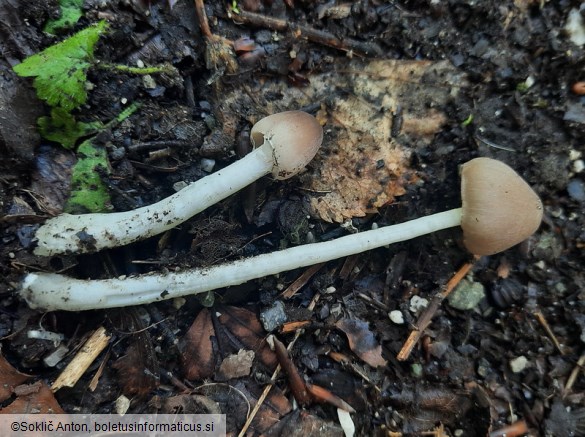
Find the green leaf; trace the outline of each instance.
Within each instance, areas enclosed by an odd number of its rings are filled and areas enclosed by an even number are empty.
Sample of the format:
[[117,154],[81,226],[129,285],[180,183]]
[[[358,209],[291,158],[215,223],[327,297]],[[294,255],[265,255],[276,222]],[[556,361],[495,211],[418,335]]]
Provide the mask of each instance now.
[[21,64],[15,66],[14,70],[18,75],[28,77],[35,77],[34,84],[38,96],[54,107],[61,107],[69,111],[82,105],[87,100],[86,81],[86,72],[93,57],[94,47],[100,35],[106,27],[105,21],[101,21],[96,25],[85,29],[59,43],[49,47],[39,53],[26,58]]
[[103,212],[109,210],[110,197],[106,185],[102,180],[101,175],[109,174],[109,165],[105,148],[94,144],[90,138],[79,146],[77,153],[78,161],[74,166],[72,171],[71,184],[72,189],[71,194],[66,206],[65,211],[71,213]]
[[40,117],[38,120],[39,130],[42,137],[48,140],[56,142],[68,149],[72,149],[80,138],[97,133],[100,130],[104,128],[104,124],[99,121],[88,123],[76,121],[72,114],[61,107],[52,108],[50,117]]
[[58,32],[72,28],[83,14],[82,9],[84,0],[61,0],[59,1],[61,12],[60,18],[53,20],[49,20],[44,27],[44,31],[55,35]]

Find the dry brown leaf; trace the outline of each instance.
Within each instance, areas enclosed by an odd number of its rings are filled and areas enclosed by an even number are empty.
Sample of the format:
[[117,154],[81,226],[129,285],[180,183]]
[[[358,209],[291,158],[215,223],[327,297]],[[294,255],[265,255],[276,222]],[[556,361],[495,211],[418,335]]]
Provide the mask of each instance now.
[[211,315],[208,309],[202,309],[185,335],[179,343],[179,349],[181,352],[181,362],[184,375],[186,379],[193,380],[198,380],[210,377],[214,371],[216,363],[216,355],[213,349],[212,339],[215,335],[213,324],[211,319]]
[[221,350],[224,355],[235,353],[243,348],[250,350],[268,369],[274,369],[276,365],[276,359],[274,354],[268,347],[265,341],[265,333],[255,313],[246,309],[227,306],[217,309],[218,323],[214,323],[215,317],[206,309],[201,311],[186,334],[179,344],[183,373],[187,379],[195,380],[209,378],[214,374],[215,369],[222,357],[217,351]]
[[[195,388],[199,395],[196,399],[192,399],[196,395],[185,395],[175,396],[163,401],[161,412],[175,414],[179,412],[190,413],[228,414],[228,430],[231,427],[240,429],[243,425],[251,410],[255,405],[263,391],[264,386],[260,385],[251,378],[236,379],[233,384],[209,382]],[[270,393],[261,405],[257,414],[252,422],[250,430],[255,430],[257,434],[262,433],[292,410],[292,406],[288,399],[277,386],[272,386]],[[202,405],[209,411],[201,410]]]
[[265,340],[266,333],[263,328],[256,314],[253,312],[243,308],[227,306],[219,309],[220,315],[218,318],[222,328],[227,332],[218,333],[218,340],[227,346],[226,341],[235,346],[234,341],[235,339],[239,345],[236,351],[243,345],[248,349],[254,351],[256,356],[268,369],[273,370],[276,366],[276,356],[269,348]]
[[321,437],[343,437],[344,433],[340,426],[335,423],[327,421],[302,409],[297,409],[284,417],[262,435],[266,437],[295,436],[313,436],[317,435]]
[[159,375],[158,362],[153,362],[153,360],[148,358],[138,343],[141,340],[137,340],[129,346],[126,355],[120,358],[112,366],[117,370],[120,377],[120,384],[122,385],[123,393],[127,395],[145,396],[159,386]]
[[0,409],[0,414],[65,414],[65,412],[60,406],[49,387],[43,381],[38,381],[33,384],[19,389],[28,394],[20,396],[5,408]]
[[236,354],[230,355],[223,360],[220,366],[217,377],[218,380],[227,381],[227,380],[247,376],[250,374],[252,365],[255,355],[253,351],[247,351],[242,349]]
[[[330,125],[334,129],[328,134],[321,162],[317,163],[308,185],[308,189],[327,194],[315,196],[311,199],[311,208],[325,221],[341,222],[350,218],[376,212],[378,208],[394,201],[395,197],[404,194],[404,187],[413,176],[408,168],[409,146],[417,144],[428,144],[448,119],[436,108],[444,105],[450,97],[451,92],[464,84],[460,74],[447,62],[375,60],[364,64],[351,63],[347,70],[340,72],[337,93],[324,83],[323,87],[334,95],[342,96],[341,90],[352,89],[351,94],[333,99],[330,104]],[[402,117],[393,117],[400,112]]]
[[336,327],[345,333],[348,337],[350,349],[366,363],[373,367],[385,366],[387,362],[381,355],[382,349],[381,345],[378,343],[366,322],[358,320],[346,319],[341,319],[336,323]]
[[[258,433],[263,433],[280,420],[292,410],[292,405],[282,391],[274,385],[262,404],[252,423],[251,428]],[[245,380],[239,380],[235,386],[239,391],[245,395],[251,407],[254,407],[264,388],[250,379]]]
[[71,173],[76,161],[75,156],[71,152],[60,147],[55,147],[43,145],[39,149],[35,159],[35,168],[32,174],[31,189],[39,200],[44,211],[55,215],[61,213],[70,193]]
[[2,354],[0,354],[0,403],[11,397],[14,392],[14,388],[24,383],[28,379],[32,376],[20,372],[8,363]]

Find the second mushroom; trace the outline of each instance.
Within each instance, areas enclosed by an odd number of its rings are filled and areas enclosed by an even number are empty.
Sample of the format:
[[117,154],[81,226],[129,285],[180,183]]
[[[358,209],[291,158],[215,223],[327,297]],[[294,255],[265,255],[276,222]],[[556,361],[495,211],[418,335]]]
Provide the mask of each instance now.
[[154,204],[126,212],[84,214],[80,215],[62,214],[49,220],[36,231],[34,254],[44,256],[67,253],[88,253],[132,243],[161,233],[178,225],[269,173],[276,179],[281,180],[294,176],[310,162],[322,143],[323,130],[314,117],[302,111],[288,111],[267,116],[254,125],[251,131],[251,140],[256,149],[251,153],[227,167],[197,181],[178,192]]

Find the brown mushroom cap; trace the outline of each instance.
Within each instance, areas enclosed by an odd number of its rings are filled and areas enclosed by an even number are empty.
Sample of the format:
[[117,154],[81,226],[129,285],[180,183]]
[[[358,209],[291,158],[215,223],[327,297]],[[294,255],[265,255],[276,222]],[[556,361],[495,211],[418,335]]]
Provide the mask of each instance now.
[[511,168],[502,162],[488,158],[476,158],[464,164],[461,171],[462,218],[461,223],[463,230],[465,247],[472,253],[476,255],[489,255],[503,251],[523,241],[536,231],[540,225],[543,213],[543,205],[538,196],[526,182]]
[[251,140],[254,147],[258,147],[269,141],[273,148],[274,162],[272,173],[275,178],[281,180],[292,177],[305,167],[314,157],[322,142],[323,136],[323,129],[314,117],[302,111],[288,111],[271,115],[258,121],[251,130]]

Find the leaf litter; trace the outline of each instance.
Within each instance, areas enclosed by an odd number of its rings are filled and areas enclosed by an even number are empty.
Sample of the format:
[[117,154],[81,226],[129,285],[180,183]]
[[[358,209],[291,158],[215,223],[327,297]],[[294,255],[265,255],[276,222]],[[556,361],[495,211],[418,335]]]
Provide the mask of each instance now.
[[467,84],[465,76],[447,61],[360,60],[346,63],[333,71],[312,76],[308,85],[302,88],[292,88],[282,81],[267,82],[257,89],[252,90],[258,100],[270,101],[270,94],[283,96],[277,103],[267,103],[267,113],[276,112],[285,108],[301,108],[320,103],[322,109],[317,116],[326,129],[322,149],[303,178],[304,186],[310,197],[311,213],[328,222],[339,222],[377,212],[378,208],[391,203],[399,196],[404,194],[406,186],[417,181],[416,174],[409,168],[409,160],[413,149],[428,145],[446,122],[448,117],[439,110]]

